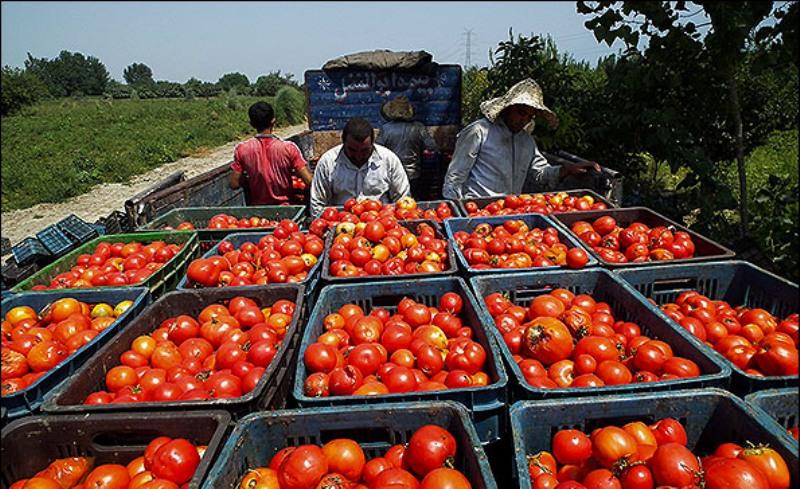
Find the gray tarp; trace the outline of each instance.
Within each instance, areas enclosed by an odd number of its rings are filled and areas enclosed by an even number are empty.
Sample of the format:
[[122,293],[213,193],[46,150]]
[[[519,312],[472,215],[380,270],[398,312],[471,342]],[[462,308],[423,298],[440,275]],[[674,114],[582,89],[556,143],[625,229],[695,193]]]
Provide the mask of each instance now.
[[424,51],[397,52],[386,50],[376,50],[356,53],[343,56],[327,61],[321,69],[326,70],[347,69],[385,71],[390,70],[411,70],[416,71],[430,69],[436,66],[432,61],[432,55]]

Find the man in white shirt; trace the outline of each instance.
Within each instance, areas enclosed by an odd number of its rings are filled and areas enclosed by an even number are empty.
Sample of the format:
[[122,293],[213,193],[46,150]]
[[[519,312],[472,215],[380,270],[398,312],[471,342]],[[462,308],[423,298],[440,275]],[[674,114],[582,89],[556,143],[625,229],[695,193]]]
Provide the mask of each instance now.
[[522,193],[526,179],[531,178],[537,191],[552,190],[565,176],[584,174],[590,169],[600,171],[599,165],[593,162],[577,163],[566,166],[550,165],[538,149],[533,137],[526,129],[536,115],[542,115],[552,127],[558,124],[556,115],[544,104],[541,88],[533,79],[526,79],[513,86],[504,96],[481,103],[481,111],[484,116],[465,127],[458,135],[451,162],[444,180],[443,196],[448,199],[480,198]]
[[342,144],[329,150],[321,156],[316,166],[311,186],[310,204],[312,216],[318,216],[326,206],[341,206],[350,198],[360,199],[372,198],[385,203],[395,202],[401,198],[409,195],[410,189],[406,172],[400,160],[391,150],[375,143],[374,127],[366,120],[361,118],[352,118],[345,126],[342,133]]

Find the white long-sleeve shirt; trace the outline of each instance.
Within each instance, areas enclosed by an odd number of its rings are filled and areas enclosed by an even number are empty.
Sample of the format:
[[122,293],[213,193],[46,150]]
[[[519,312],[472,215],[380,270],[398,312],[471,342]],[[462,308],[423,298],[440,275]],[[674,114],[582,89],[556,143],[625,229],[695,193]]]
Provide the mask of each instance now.
[[523,130],[513,134],[499,117],[494,124],[484,117],[467,126],[458,134],[453,155],[444,180],[443,191],[444,198],[449,199],[480,198],[522,193],[526,180],[530,177],[532,186],[537,191],[545,191],[555,187],[559,178],[560,166],[550,165],[547,160],[539,151],[532,135]]
[[310,201],[312,216],[317,216],[327,206],[341,206],[350,198],[372,198],[385,203],[395,202],[401,198],[410,194],[409,180],[399,158],[386,147],[376,144],[368,162],[359,168],[351,162],[340,144],[322,155],[316,165],[311,186]]

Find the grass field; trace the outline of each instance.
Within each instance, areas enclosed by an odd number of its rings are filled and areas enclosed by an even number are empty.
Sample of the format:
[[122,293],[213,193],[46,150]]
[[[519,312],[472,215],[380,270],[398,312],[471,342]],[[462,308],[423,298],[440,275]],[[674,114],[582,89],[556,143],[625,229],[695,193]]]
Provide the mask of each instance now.
[[167,162],[198,153],[252,133],[247,116],[247,109],[252,102],[265,98],[245,97],[211,99],[112,100],[90,99],[77,100],[67,99],[46,102],[28,109],[18,115],[2,118],[2,210],[24,208],[43,202],[59,202],[89,190],[93,185],[106,182],[122,182]]

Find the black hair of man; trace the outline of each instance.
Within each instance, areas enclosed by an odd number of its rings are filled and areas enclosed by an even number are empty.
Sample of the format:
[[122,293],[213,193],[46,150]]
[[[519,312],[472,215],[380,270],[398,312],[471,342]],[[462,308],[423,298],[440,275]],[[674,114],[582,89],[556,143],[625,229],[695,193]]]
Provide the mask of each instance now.
[[373,141],[375,137],[374,133],[374,129],[370,122],[363,118],[357,117],[349,119],[342,131],[342,141],[344,142],[348,135],[357,141],[362,142],[369,138]]
[[273,107],[268,102],[259,101],[250,106],[248,113],[251,126],[255,128],[257,131],[261,132],[272,126],[275,115]]

